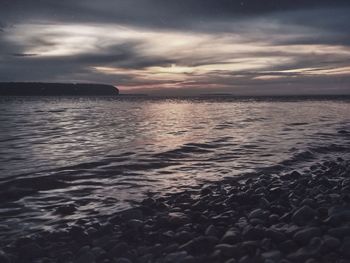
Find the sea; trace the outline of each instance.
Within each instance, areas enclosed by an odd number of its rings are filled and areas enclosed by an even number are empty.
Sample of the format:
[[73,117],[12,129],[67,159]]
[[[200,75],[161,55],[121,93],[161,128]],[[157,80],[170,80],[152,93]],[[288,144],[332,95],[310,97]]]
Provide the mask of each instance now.
[[[63,224],[68,225],[80,219],[105,217],[133,206],[146,197],[167,195],[225,179],[251,174],[270,173],[281,174],[296,170],[302,171],[313,165],[339,158],[350,159],[350,97],[341,96],[315,97],[236,97],[226,96],[171,97],[129,96],[105,97],[0,97],[0,241],[39,231],[56,229]],[[71,204],[77,209],[69,215],[57,214],[57,208]]]

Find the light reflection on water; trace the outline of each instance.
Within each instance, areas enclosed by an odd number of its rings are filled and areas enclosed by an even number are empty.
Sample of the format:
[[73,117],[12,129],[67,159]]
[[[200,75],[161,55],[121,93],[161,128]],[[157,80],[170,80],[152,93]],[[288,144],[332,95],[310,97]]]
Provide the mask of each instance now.
[[[8,234],[20,224],[25,229],[53,224],[60,221],[111,213],[128,206],[130,200],[139,200],[148,192],[172,192],[209,180],[217,180],[223,177],[236,175],[279,164],[288,167],[295,164],[348,154],[349,136],[345,133],[337,133],[342,130],[349,130],[350,104],[346,101],[245,101],[214,99],[207,100],[100,98],[0,98],[0,189],[2,193],[0,232]],[[70,202],[78,207],[78,211],[69,217],[62,218],[53,213],[57,207]]]

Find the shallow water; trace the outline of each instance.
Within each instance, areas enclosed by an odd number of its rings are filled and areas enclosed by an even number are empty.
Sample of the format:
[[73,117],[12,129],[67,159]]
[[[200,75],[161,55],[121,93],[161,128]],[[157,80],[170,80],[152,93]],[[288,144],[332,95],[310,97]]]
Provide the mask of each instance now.
[[[286,172],[291,169],[306,167],[310,164],[341,156],[348,156],[350,152],[350,99],[311,99],[248,99],[241,100],[226,98],[175,99],[137,98],[120,97],[116,98],[57,98],[53,97],[21,98],[3,98],[0,102],[0,235],[4,238],[13,237],[17,234],[53,226],[63,222],[71,222],[76,219],[110,214],[125,208],[149,194],[174,192],[209,181],[261,170],[272,172],[279,170]],[[56,207],[70,203],[76,205],[78,209],[74,214],[64,217],[55,214]]]

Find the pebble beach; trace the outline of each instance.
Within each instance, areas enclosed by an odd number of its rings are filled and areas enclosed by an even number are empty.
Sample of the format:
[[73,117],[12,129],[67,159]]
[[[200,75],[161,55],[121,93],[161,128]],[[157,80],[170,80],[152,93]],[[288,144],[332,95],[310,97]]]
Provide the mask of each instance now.
[[[148,197],[133,208],[114,214],[102,223],[97,220],[79,220],[72,225],[48,232],[22,237],[4,247],[0,255],[0,262],[40,262],[44,263],[63,262],[90,263],[100,262],[109,263],[146,263],[150,262],[169,263],[221,262],[230,263],[274,263],[303,262],[307,263],[324,262],[334,262],[345,263],[350,261],[350,161],[339,158],[333,161],[328,161],[311,166],[307,172],[301,173],[297,171],[278,175],[263,174],[218,182],[188,191],[157,198]],[[69,207],[63,207],[60,213],[72,213]]]

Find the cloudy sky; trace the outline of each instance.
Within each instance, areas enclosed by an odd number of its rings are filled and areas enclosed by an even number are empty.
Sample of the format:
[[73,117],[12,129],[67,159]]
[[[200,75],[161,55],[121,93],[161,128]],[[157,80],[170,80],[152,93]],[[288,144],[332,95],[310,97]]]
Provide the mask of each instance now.
[[168,94],[186,94],[227,92],[237,94],[350,94],[350,1],[346,0],[142,0],[0,0],[0,81],[94,82],[100,82],[116,85],[124,92]]

